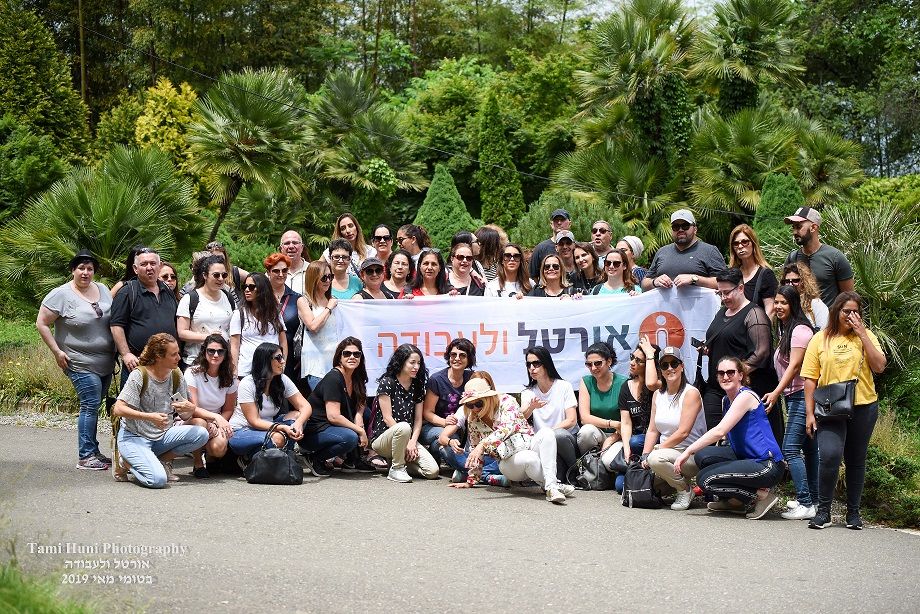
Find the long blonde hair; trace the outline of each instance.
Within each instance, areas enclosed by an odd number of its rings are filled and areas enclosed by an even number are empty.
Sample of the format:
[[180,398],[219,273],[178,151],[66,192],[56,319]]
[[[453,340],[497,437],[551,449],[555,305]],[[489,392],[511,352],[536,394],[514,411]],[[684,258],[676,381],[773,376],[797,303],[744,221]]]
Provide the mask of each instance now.
[[[486,416],[489,422],[494,422],[494,415],[499,406],[499,395],[493,395],[482,399],[484,406],[478,417],[481,421]],[[486,381],[491,389],[495,391],[495,386],[494,381],[489,373],[485,371],[474,371],[469,379],[474,379],[478,378]],[[464,406],[467,418],[469,418],[468,409]]]

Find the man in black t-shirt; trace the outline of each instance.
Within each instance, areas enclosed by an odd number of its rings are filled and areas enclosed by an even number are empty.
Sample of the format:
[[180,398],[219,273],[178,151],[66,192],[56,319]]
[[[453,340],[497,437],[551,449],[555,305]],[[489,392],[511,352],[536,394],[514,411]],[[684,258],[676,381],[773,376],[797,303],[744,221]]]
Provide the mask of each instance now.
[[551,238],[544,240],[535,247],[532,253],[529,266],[530,279],[539,279],[542,260],[547,256],[556,252],[555,237],[562,231],[569,231],[571,226],[571,218],[569,213],[564,209],[556,209],[551,214],[551,227],[553,231]]

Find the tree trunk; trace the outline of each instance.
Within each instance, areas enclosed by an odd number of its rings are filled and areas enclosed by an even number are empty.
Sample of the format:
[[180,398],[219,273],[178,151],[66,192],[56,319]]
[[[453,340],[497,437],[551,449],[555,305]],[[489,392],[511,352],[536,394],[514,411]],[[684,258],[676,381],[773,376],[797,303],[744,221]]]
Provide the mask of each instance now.
[[372,72],[371,77],[375,87],[378,83],[377,76],[378,72],[379,52],[379,43],[381,31],[383,10],[383,0],[377,0],[377,5],[374,41]]
[[559,39],[559,43],[562,44],[563,42],[565,28],[567,15],[568,1],[569,0],[565,0],[563,4],[563,11],[561,21]]
[[219,229],[227,215],[232,204],[238,195],[243,185],[243,181],[241,177],[237,175],[230,176],[230,182],[224,195],[219,202],[219,209],[218,216],[208,238],[208,243],[215,240]]
[[84,35],[84,25],[82,4],[82,0],[78,0],[77,4],[78,16],[79,44],[80,68],[80,76],[81,98],[85,104],[87,101],[86,66]]
[[480,55],[482,54],[481,47],[481,34],[480,11],[480,7],[479,0],[475,0],[474,4],[475,8],[475,20],[476,38],[477,54]]

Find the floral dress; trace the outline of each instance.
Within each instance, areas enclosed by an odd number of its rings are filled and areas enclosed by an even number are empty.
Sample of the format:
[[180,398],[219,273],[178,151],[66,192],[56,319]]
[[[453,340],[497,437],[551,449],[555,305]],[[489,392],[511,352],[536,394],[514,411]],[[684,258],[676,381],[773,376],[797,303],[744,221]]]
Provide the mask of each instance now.
[[[469,420],[467,424],[470,447],[475,448],[482,441],[484,454],[497,458],[499,457],[497,448],[504,440],[516,433],[523,435],[529,444],[534,434],[533,428],[524,416],[517,402],[510,395],[503,394],[500,398],[499,406],[493,416],[493,423],[491,427],[478,419]],[[470,464],[467,482],[472,485],[479,481],[482,473],[482,461],[480,457]]]

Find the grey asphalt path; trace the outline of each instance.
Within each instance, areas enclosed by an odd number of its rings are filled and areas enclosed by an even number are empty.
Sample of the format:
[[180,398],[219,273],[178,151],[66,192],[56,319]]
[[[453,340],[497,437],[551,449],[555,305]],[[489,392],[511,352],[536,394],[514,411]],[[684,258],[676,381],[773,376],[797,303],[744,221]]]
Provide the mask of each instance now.
[[[917,612],[920,605],[920,536],[884,529],[854,532],[838,526],[818,532],[775,516],[759,521],[711,515],[696,501],[689,512],[628,510],[613,492],[578,493],[565,507],[548,504],[536,489],[448,489],[446,479],[401,485],[377,476],[357,475],[308,480],[300,487],[253,486],[236,477],[194,480],[187,460],[177,465],[182,481],[158,492],[111,480],[108,474],[75,470],[75,431],[0,426],[0,499],[23,566],[82,584],[65,588],[95,600],[102,611],[203,612],[429,612],[433,611],[542,612],[632,611],[651,612]],[[101,551],[97,554],[57,554],[47,549],[71,543]],[[66,569],[82,560],[109,568]],[[155,584],[125,584],[149,577]],[[144,555],[140,549],[164,548]]]

